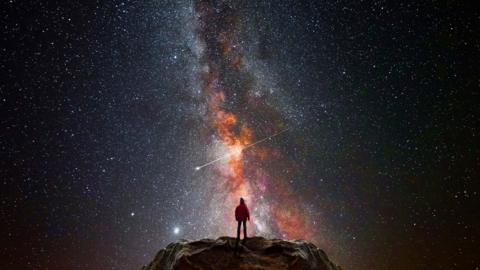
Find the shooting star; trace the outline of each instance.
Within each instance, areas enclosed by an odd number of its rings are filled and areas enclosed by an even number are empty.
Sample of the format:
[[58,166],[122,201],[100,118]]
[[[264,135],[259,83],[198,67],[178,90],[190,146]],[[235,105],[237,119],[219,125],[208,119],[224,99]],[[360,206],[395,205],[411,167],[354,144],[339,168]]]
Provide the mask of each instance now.
[[195,170],[198,171],[205,167],[210,165],[214,163],[227,158],[233,155],[237,155],[244,151],[245,149],[250,148],[269,139],[273,138],[289,130],[289,128],[287,128],[268,137],[262,139],[246,146],[242,148],[235,149],[235,151],[220,157],[216,159],[199,166],[195,167]]

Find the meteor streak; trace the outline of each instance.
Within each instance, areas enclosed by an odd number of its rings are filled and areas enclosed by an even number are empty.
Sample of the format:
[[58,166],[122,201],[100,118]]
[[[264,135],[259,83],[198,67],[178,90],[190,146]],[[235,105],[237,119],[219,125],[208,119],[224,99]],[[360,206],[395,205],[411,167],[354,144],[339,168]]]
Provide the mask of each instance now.
[[214,163],[227,158],[233,155],[238,155],[246,149],[254,146],[267,140],[277,136],[289,130],[289,128],[287,128],[270,136],[264,138],[237,150],[227,154],[223,156],[218,157],[218,158],[199,166],[195,167],[196,172],[197,171],[201,169]]

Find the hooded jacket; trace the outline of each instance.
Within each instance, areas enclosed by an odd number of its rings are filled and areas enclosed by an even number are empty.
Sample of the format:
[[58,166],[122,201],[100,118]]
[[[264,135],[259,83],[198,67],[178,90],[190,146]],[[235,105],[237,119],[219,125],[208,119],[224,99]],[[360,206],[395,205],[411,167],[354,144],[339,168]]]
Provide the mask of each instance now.
[[235,210],[235,217],[237,221],[243,221],[250,220],[249,211],[246,205],[243,200],[242,200]]

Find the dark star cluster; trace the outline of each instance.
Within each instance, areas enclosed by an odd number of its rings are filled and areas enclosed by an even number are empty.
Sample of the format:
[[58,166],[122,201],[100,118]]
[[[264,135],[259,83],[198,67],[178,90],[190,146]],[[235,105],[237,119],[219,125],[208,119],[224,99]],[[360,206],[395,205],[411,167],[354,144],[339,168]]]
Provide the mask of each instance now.
[[274,238],[309,240],[327,252],[328,256],[344,269],[480,269],[480,178],[479,39],[480,13],[471,5],[458,1],[236,1],[232,0],[138,1],[9,1],[2,2],[1,14],[0,151],[0,269],[139,269],[151,260],[159,249],[177,239],[215,238],[235,234],[234,208],[240,197],[245,197],[253,218],[248,224],[249,234]]

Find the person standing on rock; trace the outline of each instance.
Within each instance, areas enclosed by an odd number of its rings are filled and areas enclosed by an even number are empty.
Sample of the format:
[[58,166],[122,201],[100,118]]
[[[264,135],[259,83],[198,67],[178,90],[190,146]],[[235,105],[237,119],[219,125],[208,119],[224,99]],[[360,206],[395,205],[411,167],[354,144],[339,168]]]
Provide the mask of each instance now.
[[237,223],[238,221],[237,234],[236,245],[235,250],[237,250],[238,245],[240,238],[240,231],[241,225],[243,222],[243,231],[244,237],[243,241],[247,240],[247,233],[246,220],[250,221],[250,216],[249,211],[244,199],[240,197],[240,204],[236,207],[235,212],[235,216]]

